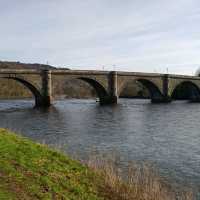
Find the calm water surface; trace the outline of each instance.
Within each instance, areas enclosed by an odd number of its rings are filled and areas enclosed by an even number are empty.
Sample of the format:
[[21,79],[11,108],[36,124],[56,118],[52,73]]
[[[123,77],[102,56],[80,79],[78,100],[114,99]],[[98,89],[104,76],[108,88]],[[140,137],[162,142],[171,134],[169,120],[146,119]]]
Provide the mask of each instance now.
[[35,140],[49,144],[61,148],[68,153],[77,155],[82,158],[86,157],[94,149],[102,152],[116,151],[120,156],[122,165],[126,166],[128,162],[132,160],[153,162],[160,170],[163,175],[178,181],[189,184],[200,185],[200,104],[195,104],[183,102],[174,102],[170,104],[152,104],[147,100],[137,100],[130,99],[126,100],[121,100],[120,104],[116,106],[110,106],[100,107],[94,100],[73,100],[57,101],[52,108],[45,110],[32,108],[34,102],[21,100],[0,100],[0,127],[4,127],[9,128]]

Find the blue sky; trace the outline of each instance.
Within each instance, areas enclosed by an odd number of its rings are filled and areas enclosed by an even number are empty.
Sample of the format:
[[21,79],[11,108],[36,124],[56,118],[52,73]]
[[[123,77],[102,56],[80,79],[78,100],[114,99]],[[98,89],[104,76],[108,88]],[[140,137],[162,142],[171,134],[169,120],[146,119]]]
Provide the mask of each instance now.
[[200,65],[200,0],[97,0],[31,0],[6,0],[8,1],[0,0],[0,60],[18,61],[32,63],[48,63],[52,65],[69,67],[73,69],[97,69],[131,71],[160,72],[165,73],[168,67],[169,73],[188,74],[193,74]]

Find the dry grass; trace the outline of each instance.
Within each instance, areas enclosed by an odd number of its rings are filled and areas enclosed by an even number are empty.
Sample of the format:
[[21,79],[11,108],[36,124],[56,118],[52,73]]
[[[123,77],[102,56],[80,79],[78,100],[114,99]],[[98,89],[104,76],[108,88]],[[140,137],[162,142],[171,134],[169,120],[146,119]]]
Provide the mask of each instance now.
[[96,156],[92,155],[87,163],[88,167],[91,168],[102,177],[103,182],[100,188],[100,194],[104,196],[105,199],[114,200],[191,200],[195,199],[192,190],[184,191],[178,191],[168,184],[160,177],[158,171],[150,165],[146,163],[142,165],[137,164],[133,163],[128,167],[128,171],[124,177],[116,164],[116,160],[111,159],[107,159],[103,156]]

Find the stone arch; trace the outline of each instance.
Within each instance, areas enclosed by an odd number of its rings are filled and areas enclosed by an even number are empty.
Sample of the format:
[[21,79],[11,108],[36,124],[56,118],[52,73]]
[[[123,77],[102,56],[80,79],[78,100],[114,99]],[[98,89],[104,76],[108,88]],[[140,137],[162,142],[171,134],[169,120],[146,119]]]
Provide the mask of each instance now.
[[[156,103],[163,102],[163,95],[160,90],[152,81],[146,79],[142,79],[138,78],[140,79],[135,79],[135,81],[140,83],[148,90],[150,97],[151,100],[154,104],[154,102]],[[122,91],[128,83],[130,83],[134,80],[129,80],[131,81],[127,81],[121,89],[119,93],[120,93],[119,95],[119,97]]]
[[93,79],[84,77],[78,77],[77,79],[81,80],[87,83],[91,86],[93,87],[96,92],[96,93],[99,98],[99,100],[100,104],[104,104],[107,103],[108,99],[109,101],[109,97],[108,93],[104,87],[97,81]]
[[16,77],[1,77],[4,79],[9,79],[14,80],[22,84],[28,89],[30,90],[33,95],[35,99],[35,105],[36,107],[41,106],[43,101],[42,100],[42,96],[38,89],[32,84],[26,80],[22,78]]
[[200,88],[194,83],[190,81],[184,81],[180,83],[174,88],[174,91],[173,89],[171,97],[172,99],[181,100],[189,100],[193,102],[200,102]]

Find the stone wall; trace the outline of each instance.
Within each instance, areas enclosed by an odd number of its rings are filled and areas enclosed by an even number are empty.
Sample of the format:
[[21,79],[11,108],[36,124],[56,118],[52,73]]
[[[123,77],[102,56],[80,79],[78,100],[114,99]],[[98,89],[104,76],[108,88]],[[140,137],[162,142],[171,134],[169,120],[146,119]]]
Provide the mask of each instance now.
[[[56,83],[54,89],[55,93],[54,94],[55,98],[63,97],[66,98],[96,98],[96,93],[92,87],[90,85],[83,81],[74,79],[75,80],[66,80],[64,84],[59,84],[59,79],[57,85]],[[13,80],[4,79],[0,79],[0,98],[19,98],[23,97],[24,98],[28,98],[32,97],[32,95],[30,91],[23,85]],[[127,98],[138,97],[138,96],[143,97],[147,97],[149,96],[148,92],[145,87],[138,83],[139,84],[134,84],[129,83],[124,89],[121,94],[120,96],[123,97]]]

